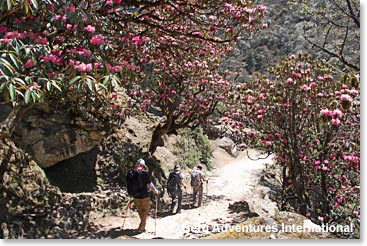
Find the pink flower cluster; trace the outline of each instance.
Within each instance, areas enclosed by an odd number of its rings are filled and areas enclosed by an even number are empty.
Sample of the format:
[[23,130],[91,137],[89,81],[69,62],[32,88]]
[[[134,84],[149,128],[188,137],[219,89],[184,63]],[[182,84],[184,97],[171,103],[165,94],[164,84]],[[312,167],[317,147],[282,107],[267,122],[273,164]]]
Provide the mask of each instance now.
[[345,161],[350,161],[354,163],[359,163],[360,161],[360,157],[356,156],[347,155],[349,156],[345,156],[343,157]]
[[91,63],[87,64],[81,63],[78,65],[74,66],[75,69],[81,72],[88,72],[92,71],[92,65]]
[[90,25],[86,25],[88,26],[84,27],[84,31],[91,33],[95,33],[95,27]]
[[103,35],[99,34],[94,36],[90,39],[90,43],[94,45],[99,45],[103,43],[104,42],[104,38]]
[[[11,43],[13,39],[24,39],[28,37],[33,40],[35,41],[35,43],[43,45],[47,45],[48,43],[48,41],[46,37],[39,33],[27,32],[23,32],[21,33],[17,31],[12,31],[5,33],[5,35],[0,40],[1,44],[2,43],[10,44]],[[8,29],[6,29],[2,28],[4,31]]]
[[350,95],[346,94],[342,94],[340,97],[340,98],[342,101],[353,102],[353,99]]
[[76,47],[72,49],[66,49],[66,52],[69,53],[76,53],[81,56],[90,57],[91,55],[91,51],[86,49],[82,47]]
[[329,117],[332,117],[331,122],[332,125],[340,125],[341,122],[340,119],[343,115],[343,113],[342,111],[338,109],[332,110],[326,109],[324,109],[320,111],[322,115]]

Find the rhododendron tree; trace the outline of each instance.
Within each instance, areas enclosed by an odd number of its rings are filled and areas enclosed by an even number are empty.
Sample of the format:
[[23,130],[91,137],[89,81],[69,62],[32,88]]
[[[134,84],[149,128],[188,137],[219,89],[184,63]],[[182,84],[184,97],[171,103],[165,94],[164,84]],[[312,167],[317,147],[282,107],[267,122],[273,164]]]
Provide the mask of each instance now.
[[252,146],[263,149],[274,154],[276,163],[283,168],[283,204],[290,202],[289,197],[295,197],[297,211],[316,219],[320,216],[324,223],[354,223],[359,226],[360,212],[360,98],[359,76],[354,74],[346,74],[339,78],[334,75],[331,69],[321,64],[307,55],[300,55],[287,58],[277,66],[271,69],[269,78],[260,74],[255,82],[238,85],[230,97],[239,104],[235,108],[232,103],[222,121],[240,136],[244,146]]
[[[27,1],[16,0],[1,2],[0,37],[1,54],[0,65],[0,89],[14,105],[33,102],[45,103],[56,95],[62,95],[61,99],[73,100],[72,105],[90,104],[114,91],[116,87],[122,86],[133,99],[130,103],[140,106],[143,110],[151,106],[159,107],[166,120],[164,124],[158,125],[152,140],[159,143],[162,134],[173,132],[178,128],[202,122],[213,109],[225,92],[228,85],[216,72],[221,57],[233,47],[239,38],[263,28],[262,18],[267,8],[261,5],[256,5],[251,1],[196,0],[178,1],[157,0],[99,1],[76,1],[38,0]],[[123,110],[114,107],[116,115],[123,115]],[[157,144],[153,143],[151,149],[153,153]]]

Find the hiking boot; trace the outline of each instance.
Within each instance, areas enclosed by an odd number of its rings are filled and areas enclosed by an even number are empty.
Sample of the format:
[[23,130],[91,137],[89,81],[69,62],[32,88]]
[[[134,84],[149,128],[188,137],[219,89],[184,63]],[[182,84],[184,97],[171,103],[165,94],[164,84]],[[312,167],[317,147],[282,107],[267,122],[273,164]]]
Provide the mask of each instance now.
[[136,232],[140,234],[141,233],[143,233],[147,230],[143,229],[137,229],[137,231]]

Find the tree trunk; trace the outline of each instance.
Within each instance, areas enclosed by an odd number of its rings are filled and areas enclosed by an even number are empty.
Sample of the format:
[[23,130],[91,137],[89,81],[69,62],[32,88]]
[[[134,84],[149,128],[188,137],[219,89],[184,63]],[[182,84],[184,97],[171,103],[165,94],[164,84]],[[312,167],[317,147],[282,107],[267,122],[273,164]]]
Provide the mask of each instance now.
[[167,119],[166,123],[162,125],[160,124],[156,127],[152,135],[149,151],[152,156],[156,150],[158,146],[164,146],[164,141],[162,138],[165,134],[170,135],[170,134],[174,134],[177,135],[178,126],[176,125],[174,121],[173,116],[169,115],[168,117],[167,115]]

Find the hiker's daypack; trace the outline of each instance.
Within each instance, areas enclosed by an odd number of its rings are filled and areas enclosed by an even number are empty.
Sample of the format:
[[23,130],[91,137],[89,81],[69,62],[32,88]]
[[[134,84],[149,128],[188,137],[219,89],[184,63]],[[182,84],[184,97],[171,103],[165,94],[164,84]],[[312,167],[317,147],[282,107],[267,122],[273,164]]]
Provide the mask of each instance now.
[[133,168],[132,168],[130,169],[129,169],[127,174],[126,176],[127,190],[129,195],[135,197],[133,196],[137,196],[143,191],[143,187],[144,185],[142,179],[142,172]]
[[171,172],[168,178],[167,185],[167,190],[169,195],[177,193],[177,192],[179,189],[179,174],[175,173],[176,172]]
[[201,177],[201,173],[199,171],[195,170],[193,170],[191,174],[191,186],[200,186],[202,184]]

